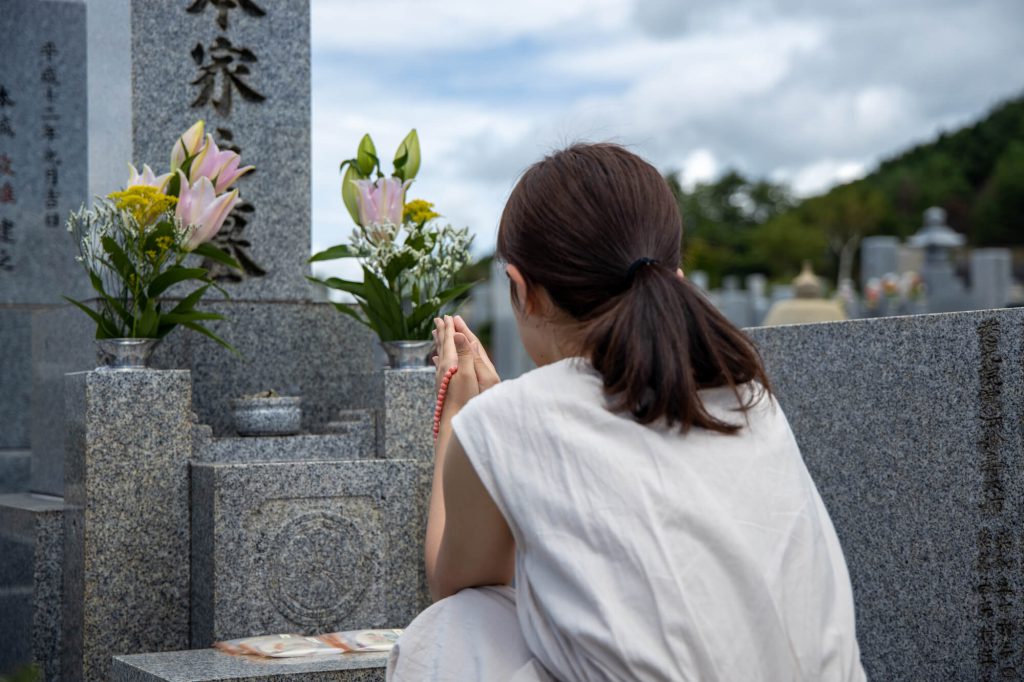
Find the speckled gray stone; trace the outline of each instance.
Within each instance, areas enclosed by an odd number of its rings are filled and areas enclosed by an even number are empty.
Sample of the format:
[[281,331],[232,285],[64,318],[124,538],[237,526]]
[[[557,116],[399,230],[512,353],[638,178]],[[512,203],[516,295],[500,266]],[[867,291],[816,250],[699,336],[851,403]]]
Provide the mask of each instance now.
[[383,682],[388,653],[372,653],[325,657],[321,660],[297,659],[269,659],[234,656],[211,649],[115,657],[112,669],[112,682],[377,682]]
[[0,495],[0,614],[0,671],[7,671],[34,661],[43,672],[45,680],[61,680],[59,647],[61,631],[63,550],[63,502],[58,498],[21,493]]
[[[0,375],[3,389],[0,393],[0,435],[0,452],[9,449],[28,449],[30,445],[29,426],[31,387],[31,310],[27,308],[0,306],[0,348],[4,349],[0,357]],[[4,472],[0,472],[0,487],[5,484]],[[0,282],[4,274],[0,272]]]
[[[164,172],[174,140],[198,119],[205,119],[207,128],[223,146],[229,140],[219,129],[231,130],[233,144],[241,149],[243,162],[258,168],[237,183],[244,201],[255,207],[240,237],[252,243],[247,255],[268,273],[228,287],[237,299],[292,300],[309,298],[306,261],[310,252],[310,32],[308,0],[264,0],[252,3],[195,3],[142,0],[89,0],[89,48],[90,190],[103,195],[124,181],[125,160],[151,164],[156,172]],[[224,8],[225,26],[218,25],[219,8]],[[224,70],[215,68],[214,59],[224,59]],[[248,8],[261,7],[263,17]]]
[[1024,673],[1024,639],[1019,635],[1024,613],[1024,485],[1018,474],[1024,466],[1024,415],[1024,310],[1002,310],[756,329],[749,331],[761,350],[779,398],[838,532],[849,566],[857,608],[858,634],[868,678],[887,681],[1019,679]]
[[[153,367],[192,370],[194,409],[200,422],[212,426],[217,436],[234,436],[229,399],[269,389],[303,396],[303,431],[317,434],[345,408],[379,408],[383,399],[383,374],[375,368],[375,338],[355,322],[337,312],[331,304],[292,302],[218,302],[214,296],[202,307],[226,315],[228,321],[212,323],[211,327],[238,348],[244,357],[240,359],[206,338],[182,328],[175,329],[154,352]],[[63,374],[95,368],[94,324],[81,312],[68,306],[59,309],[33,312],[33,357],[31,435],[33,444],[32,491],[63,495],[64,430],[63,425]]]
[[376,447],[372,421],[346,433],[330,434],[312,434],[278,437],[211,438],[209,426],[197,427],[194,444],[193,459],[200,462],[234,463],[253,462],[298,461],[342,461],[376,457]]
[[168,361],[192,370],[194,385],[194,408],[201,423],[212,425],[216,436],[235,436],[229,400],[267,390],[302,397],[303,431],[316,434],[343,409],[377,407],[380,402],[380,375],[373,363],[373,337],[356,322],[337,312],[331,304],[291,302],[222,302],[212,298],[203,308],[226,315],[227,321],[210,323],[210,328],[234,345],[244,355],[240,360],[210,340],[187,330],[176,330],[165,340],[171,355],[154,358],[154,365],[169,368]]
[[78,251],[63,226],[69,212],[87,201],[86,74],[86,9],[83,1],[27,0],[4,0],[0,19],[0,86],[4,89],[6,104],[0,108],[0,277],[0,304],[53,304],[62,302],[60,296],[84,297],[90,290],[84,271],[73,260]]
[[230,401],[235,432],[241,436],[290,436],[298,434],[301,429],[302,417],[302,396],[274,396],[255,398],[244,396]]
[[434,389],[435,371],[431,368],[410,370],[384,370],[384,405],[381,456],[390,459],[415,459],[428,462],[433,462],[433,439],[432,422],[436,401],[436,395]]
[[297,632],[304,634],[375,627],[405,627],[423,607],[422,546],[430,472],[423,462],[373,459],[360,461],[221,464],[197,463],[192,464],[192,647],[205,647],[218,640],[272,633]]
[[189,499],[188,470],[192,433],[190,376],[188,371],[141,370],[124,372],[92,371],[67,375],[65,400],[69,433],[65,494],[65,604],[62,679],[91,681],[108,680],[111,655],[185,649],[188,644],[189,614]]

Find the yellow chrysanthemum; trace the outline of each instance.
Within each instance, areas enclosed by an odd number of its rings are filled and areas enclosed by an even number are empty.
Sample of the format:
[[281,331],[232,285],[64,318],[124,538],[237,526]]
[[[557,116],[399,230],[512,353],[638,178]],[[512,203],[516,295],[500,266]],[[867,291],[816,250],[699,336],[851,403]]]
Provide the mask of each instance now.
[[154,187],[138,185],[129,187],[125,190],[111,193],[108,197],[115,202],[115,206],[120,210],[126,211],[132,215],[141,228],[145,228],[151,224],[167,211],[175,206],[178,198],[164,194]]
[[404,219],[408,222],[422,224],[441,215],[433,210],[434,204],[421,199],[415,199],[405,204],[404,209]]

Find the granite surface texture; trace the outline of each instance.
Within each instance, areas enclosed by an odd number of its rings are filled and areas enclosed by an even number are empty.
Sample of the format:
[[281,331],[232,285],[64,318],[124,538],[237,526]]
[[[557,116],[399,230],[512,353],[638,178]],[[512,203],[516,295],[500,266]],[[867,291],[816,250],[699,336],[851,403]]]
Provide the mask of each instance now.
[[1022,426],[1024,422],[1024,310],[1015,309],[756,329],[748,331],[760,348],[775,389],[836,528],[847,559],[856,600],[858,636],[868,679],[893,681],[1019,679],[1024,673],[1024,642],[1017,629],[1024,620],[1024,486],[1017,474],[1024,465]]
[[114,657],[111,682],[378,682],[384,682],[388,653],[372,653],[325,657],[321,660],[279,659],[233,656],[211,649],[196,650]]
[[328,434],[313,434],[277,437],[252,437],[212,438],[209,426],[197,426],[193,459],[199,462],[237,463],[250,462],[311,461],[344,461],[356,459],[374,458],[376,445],[371,421],[369,425],[364,424],[350,433]]
[[383,427],[381,437],[381,457],[389,459],[413,459],[433,463],[433,442],[432,420],[437,397],[434,389],[435,373],[432,368],[409,370],[383,370],[384,400]]
[[61,631],[63,550],[63,501],[59,498],[22,493],[0,495],[0,615],[0,674],[32,662],[39,666],[46,680],[61,680],[59,647]]
[[91,186],[102,194],[124,182],[124,158],[151,164],[156,172],[163,172],[175,138],[201,118],[222,147],[232,145],[240,150],[243,162],[257,168],[236,184],[248,208],[238,208],[221,233],[266,275],[246,277],[241,283],[227,283],[233,298],[249,300],[296,300],[309,298],[307,259],[310,253],[310,26],[308,0],[238,3],[153,2],[149,0],[89,0],[89,91]]
[[[0,451],[29,449],[30,440],[31,360],[31,309],[0,306],[0,346],[4,351],[0,356],[0,375],[4,389],[0,393],[0,436]],[[0,471],[0,487],[9,488],[8,472]],[[0,270],[0,283],[5,278]]]
[[200,422],[212,426],[215,436],[235,436],[230,399],[269,390],[302,398],[302,427],[305,434],[322,432],[327,422],[334,420],[339,410],[376,407],[380,400],[380,371],[375,371],[372,335],[354,321],[340,314],[328,303],[218,301],[212,298],[203,308],[226,315],[227,321],[209,323],[209,327],[237,348],[243,357],[236,357],[205,337],[177,329],[166,340],[163,356],[154,357],[154,365],[169,368],[186,368],[192,370],[194,385],[194,407]]
[[141,370],[122,372],[92,371],[67,375],[65,401],[69,428],[65,496],[65,602],[62,679],[94,681],[108,680],[111,655],[184,649],[188,644],[189,616],[189,462],[193,424],[191,410],[191,383],[188,371]]
[[406,626],[424,605],[422,546],[430,472],[423,462],[373,459],[343,462],[299,462],[224,464],[196,463],[192,464],[192,647],[203,647],[224,639],[284,632],[309,634],[352,629]]
[[67,215],[87,200],[86,73],[86,9],[83,1],[27,0],[4,0],[0,17],[0,84],[5,90],[7,104],[0,109],[3,124],[0,147],[4,171],[0,173],[0,304],[53,304],[62,302],[59,296],[85,297],[90,289],[84,271],[73,261],[78,250],[64,228]]

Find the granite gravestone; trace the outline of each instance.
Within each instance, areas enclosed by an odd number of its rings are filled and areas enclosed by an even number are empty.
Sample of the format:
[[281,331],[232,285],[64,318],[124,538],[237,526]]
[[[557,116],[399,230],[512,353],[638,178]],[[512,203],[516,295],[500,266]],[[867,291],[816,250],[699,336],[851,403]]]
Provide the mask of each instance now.
[[856,602],[858,636],[868,678],[887,681],[1019,679],[1024,672],[1024,642],[1019,633],[1024,618],[1024,485],[1016,474],[1024,464],[1024,345],[1024,311],[1013,309],[756,329],[750,331],[764,358],[778,398],[789,419],[811,473],[830,512],[848,562]]
[[0,362],[3,389],[0,401],[0,492],[18,492],[28,488],[30,434],[29,429],[31,318],[34,308],[62,303],[60,295],[88,296],[88,281],[73,260],[76,251],[64,228],[64,217],[86,199],[85,72],[85,7],[83,1],[6,0],[0,13],[0,344],[4,349]]
[[251,300],[307,300],[306,261],[310,252],[310,33],[308,0],[278,0],[153,2],[149,0],[89,0],[89,42],[90,190],[100,194],[125,183],[125,162],[149,163],[157,173],[165,172],[175,138],[201,118],[220,145],[240,152],[244,163],[258,168],[238,182],[243,204],[236,208],[215,241],[246,266],[242,281],[225,280],[233,298]]
[[863,239],[861,243],[860,282],[862,292],[866,287],[867,283],[873,279],[879,279],[890,273],[899,273],[899,258],[900,240],[894,236],[870,236]]
[[1009,303],[1011,286],[1013,282],[1012,271],[1012,252],[1008,249],[994,248],[972,250],[970,257],[971,291],[974,306],[979,309],[989,309],[1002,307]]

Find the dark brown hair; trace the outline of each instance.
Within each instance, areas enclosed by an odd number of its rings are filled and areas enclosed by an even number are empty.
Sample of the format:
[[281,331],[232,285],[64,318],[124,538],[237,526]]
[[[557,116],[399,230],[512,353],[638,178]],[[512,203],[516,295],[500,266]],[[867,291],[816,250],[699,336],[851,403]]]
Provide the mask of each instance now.
[[[530,286],[543,286],[555,304],[581,324],[582,352],[600,374],[613,411],[629,411],[642,424],[663,420],[686,431],[692,426],[733,434],[741,427],[710,415],[696,392],[701,389],[728,385],[736,394],[743,412],[761,398],[762,391],[752,391],[741,399],[739,385],[756,380],[765,393],[771,389],[758,352],[750,340],[708,301],[700,289],[678,277],[682,222],[676,201],[664,178],[652,165],[616,144],[576,144],[552,154],[530,167],[515,187],[502,213],[497,242],[497,256],[518,268]],[[641,258],[656,259],[656,263],[630,268]]]

